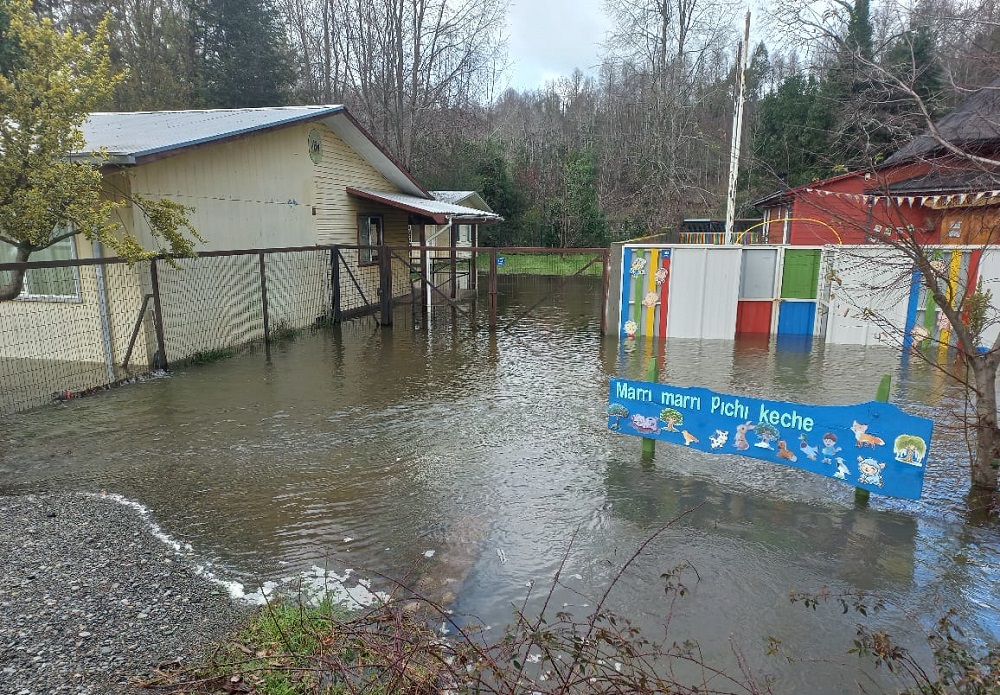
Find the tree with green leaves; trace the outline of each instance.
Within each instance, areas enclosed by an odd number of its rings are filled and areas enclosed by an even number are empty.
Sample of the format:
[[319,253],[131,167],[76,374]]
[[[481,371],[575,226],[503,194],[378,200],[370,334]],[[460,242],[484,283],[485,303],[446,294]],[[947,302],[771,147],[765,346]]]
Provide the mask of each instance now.
[[665,431],[677,432],[676,425],[683,425],[683,414],[675,408],[665,408],[660,413],[659,418],[666,424]]
[[271,0],[188,0],[193,41],[195,79],[200,103],[207,108],[236,108],[284,105],[288,103],[295,78],[294,59],[288,47],[286,34],[279,15]]
[[[81,127],[90,113],[109,98],[121,76],[112,69],[108,54],[108,18],[100,22],[92,38],[74,30],[58,31],[50,18],[37,19],[28,0],[10,0],[4,8],[9,12],[9,32],[4,36],[13,44],[16,60],[0,78],[0,241],[15,248],[14,261],[25,262],[36,252],[78,234],[115,250],[122,257],[132,261],[151,256],[132,234],[126,233],[116,221],[115,211],[127,203],[105,194],[102,175],[98,166],[104,157],[98,152],[87,162],[68,157],[85,149]],[[188,208],[171,201],[134,197],[130,202],[144,212],[160,248],[183,256],[193,253],[193,239],[200,239],[188,223]],[[11,271],[0,289],[0,300],[10,300],[21,294],[25,271]]]

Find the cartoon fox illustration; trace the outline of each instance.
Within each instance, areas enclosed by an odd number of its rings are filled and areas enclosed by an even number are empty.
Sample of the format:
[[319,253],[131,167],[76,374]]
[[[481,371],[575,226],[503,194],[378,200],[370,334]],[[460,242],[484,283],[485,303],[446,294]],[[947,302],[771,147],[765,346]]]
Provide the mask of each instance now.
[[885,441],[874,435],[867,433],[868,425],[860,423],[854,420],[851,429],[854,433],[856,438],[856,446],[861,447],[868,446],[873,449],[877,446],[884,445]]
[[686,430],[682,430],[682,435],[684,439],[686,446],[689,446],[693,443],[698,443],[700,440]]

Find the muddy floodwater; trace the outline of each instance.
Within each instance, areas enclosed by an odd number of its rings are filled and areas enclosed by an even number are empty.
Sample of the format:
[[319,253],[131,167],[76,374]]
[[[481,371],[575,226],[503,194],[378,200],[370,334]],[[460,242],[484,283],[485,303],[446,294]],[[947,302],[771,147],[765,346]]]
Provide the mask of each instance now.
[[[5,418],[0,494],[40,491],[107,491],[144,504],[164,532],[183,543],[219,577],[253,588],[326,569],[360,578],[388,575],[426,586],[460,615],[472,615],[499,630],[511,620],[513,605],[538,606],[561,562],[566,564],[551,604],[584,615],[637,545],[683,514],[649,544],[611,591],[611,604],[657,638],[667,619],[674,639],[697,639],[710,660],[733,670],[737,650],[756,673],[774,675],[776,693],[855,693],[872,672],[848,654],[858,617],[831,606],[814,611],[788,602],[791,590],[872,591],[889,606],[870,623],[888,630],[926,662],[929,652],[922,637],[946,609],[954,607],[973,641],[1000,640],[1000,528],[967,512],[967,456],[959,431],[948,427],[961,405],[957,390],[936,370],[915,362],[905,365],[893,350],[759,341],[683,341],[625,343],[599,336],[599,277],[517,283],[503,277],[501,314],[505,326],[541,299],[543,304],[494,336],[444,308],[424,327],[402,306],[392,329],[380,328],[369,318],[301,335],[274,348],[269,363],[260,351],[202,366],[181,367],[163,378]],[[807,473],[737,456],[710,455],[659,442],[652,465],[640,461],[640,440],[607,431],[608,377],[644,378],[649,357],[662,359],[661,381],[779,400],[835,405],[872,399],[881,374],[893,374],[893,400],[908,411],[938,421],[921,502],[872,496],[869,509],[856,509],[851,487]],[[685,563],[687,594],[670,607],[661,575]],[[765,656],[767,636],[777,637],[795,655],[816,661],[794,664]],[[876,675],[881,688],[894,682]]]

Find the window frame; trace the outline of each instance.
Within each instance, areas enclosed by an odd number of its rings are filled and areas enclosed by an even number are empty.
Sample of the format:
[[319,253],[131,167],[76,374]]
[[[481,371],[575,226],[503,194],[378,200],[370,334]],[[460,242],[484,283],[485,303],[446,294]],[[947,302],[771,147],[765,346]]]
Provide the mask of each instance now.
[[[62,268],[55,268],[47,270],[67,270],[71,272],[72,276],[74,294],[49,294],[32,292],[30,282],[31,273],[47,269],[29,269],[25,271],[22,289],[14,301],[60,303],[79,303],[83,301],[79,266],[69,266]],[[76,236],[72,235],[45,249],[52,248],[64,241],[68,243],[69,249],[69,258],[63,259],[49,259],[53,260],[78,260],[77,246],[75,242]],[[31,256],[27,263],[31,262]]]
[[[383,214],[359,214],[357,227],[358,241],[358,266],[365,266],[375,265],[379,263],[378,247],[384,245],[384,237],[385,231]],[[373,221],[377,221],[377,238],[373,244],[371,238],[371,226]],[[363,241],[362,234],[363,225],[368,225],[367,244]]]

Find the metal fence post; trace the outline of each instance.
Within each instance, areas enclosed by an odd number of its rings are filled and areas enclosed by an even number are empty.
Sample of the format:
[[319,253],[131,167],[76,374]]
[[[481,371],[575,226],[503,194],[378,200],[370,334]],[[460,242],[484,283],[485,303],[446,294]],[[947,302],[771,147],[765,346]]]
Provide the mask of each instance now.
[[266,359],[270,360],[271,356],[270,347],[270,334],[269,311],[267,293],[267,283],[265,259],[265,255],[263,252],[259,254],[259,268],[261,288],[261,293],[263,320],[265,351]]
[[339,247],[335,246],[330,250],[331,278],[331,321],[334,323],[340,323],[341,319],[341,301],[340,268],[341,256]]
[[162,309],[158,275],[157,264],[157,259],[153,258],[150,262],[151,286],[153,296],[154,308],[154,323],[159,357],[157,366],[162,369],[169,370],[169,364],[165,347],[165,340]]
[[380,316],[379,323],[384,326],[392,326],[392,263],[391,254],[389,248],[385,246],[379,247],[380,309]]

